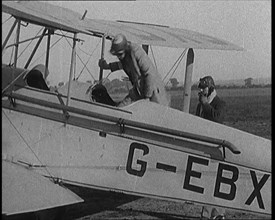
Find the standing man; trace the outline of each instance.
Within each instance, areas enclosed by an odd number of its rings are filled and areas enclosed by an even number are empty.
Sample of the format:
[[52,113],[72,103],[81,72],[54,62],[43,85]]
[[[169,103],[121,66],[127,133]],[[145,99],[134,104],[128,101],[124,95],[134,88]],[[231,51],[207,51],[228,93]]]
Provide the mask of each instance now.
[[[210,76],[206,76],[202,78],[201,78],[199,82],[198,88],[200,89],[199,96],[199,103],[197,106],[196,115],[206,119],[209,120],[219,123],[223,123],[223,117],[225,102],[220,99],[217,95],[213,78]],[[224,208],[209,206],[203,206],[201,214],[201,219],[213,219],[220,220],[225,219],[224,214],[225,216],[225,210]]]
[[210,76],[206,76],[202,78],[201,78],[199,82],[198,88],[200,89],[199,96],[199,103],[196,110],[196,115],[209,120],[219,123],[223,123],[223,116],[224,112],[225,102],[220,99],[217,95],[213,78]]
[[152,62],[144,50],[138,45],[128,41],[124,35],[120,34],[117,34],[112,41],[111,50],[110,49],[111,54],[117,56],[119,60],[118,62],[108,63],[103,59],[99,59],[99,67],[105,69],[109,69],[113,72],[118,70],[123,69],[128,76],[133,86],[129,93],[117,106],[120,107],[131,104],[133,102],[141,99],[145,99],[167,106],[170,104],[165,88],[160,76],[157,72]]

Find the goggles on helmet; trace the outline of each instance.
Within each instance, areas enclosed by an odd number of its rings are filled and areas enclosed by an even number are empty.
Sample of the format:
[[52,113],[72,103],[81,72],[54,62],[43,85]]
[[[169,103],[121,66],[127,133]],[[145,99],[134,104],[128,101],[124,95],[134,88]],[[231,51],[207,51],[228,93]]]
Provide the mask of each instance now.
[[212,87],[214,88],[215,86],[213,78],[211,76],[207,76],[205,77],[200,79],[198,86],[198,88],[203,89],[205,89],[207,87]]

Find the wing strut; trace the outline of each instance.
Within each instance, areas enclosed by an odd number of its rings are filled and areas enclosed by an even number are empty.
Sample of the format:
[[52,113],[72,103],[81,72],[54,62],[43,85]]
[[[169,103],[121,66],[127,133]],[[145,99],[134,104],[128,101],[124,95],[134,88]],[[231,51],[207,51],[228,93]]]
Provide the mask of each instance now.
[[70,90],[71,84],[74,68],[74,67],[76,64],[76,45],[77,37],[77,33],[74,33],[73,44],[72,50],[71,61],[70,72],[69,79],[68,88],[67,99],[66,106],[69,106],[70,102]]
[[191,92],[192,76],[193,68],[194,56],[194,52],[192,48],[189,48],[187,55],[186,68],[185,79],[184,84],[184,88],[183,105],[183,112],[189,113],[190,100],[191,96]]
[[46,79],[47,75],[47,71],[49,63],[49,59],[50,47],[51,35],[53,31],[50,29],[48,29],[48,33],[47,46],[46,55],[45,68],[44,75],[44,79]]
[[34,48],[27,62],[24,67],[24,69],[27,69],[30,63],[38,48],[42,40],[46,33],[47,29],[45,28],[37,43]]
[[[104,59],[105,43],[106,36],[105,33],[102,37],[102,44],[101,55],[101,59]],[[100,68],[99,79],[99,83],[101,84],[102,83],[103,73],[103,68]]]
[[17,60],[19,45],[20,32],[21,20],[19,19],[16,20],[18,21],[17,26],[16,41],[15,49],[14,62],[14,66],[16,69],[17,64]]
[[4,42],[2,46],[2,54],[3,56],[3,52],[10,37],[15,27],[18,22],[18,20],[16,19],[13,24]]

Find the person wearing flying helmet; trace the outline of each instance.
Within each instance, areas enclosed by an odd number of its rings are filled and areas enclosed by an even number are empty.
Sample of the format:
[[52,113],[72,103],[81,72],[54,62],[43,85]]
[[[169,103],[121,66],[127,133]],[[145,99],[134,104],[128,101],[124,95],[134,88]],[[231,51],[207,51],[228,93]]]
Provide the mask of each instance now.
[[165,88],[164,84],[162,81],[161,77],[157,72],[152,62],[142,47],[138,45],[127,40],[125,36],[120,33],[113,38],[110,53],[118,57],[119,61],[110,63],[108,64],[104,59],[100,59],[98,64],[100,68],[106,69],[110,69],[112,72],[123,69],[133,86],[128,95],[120,102],[116,105],[119,107],[125,106],[130,104],[135,101],[142,99],[145,99],[167,106],[170,104]]
[[[210,76],[205,76],[199,80],[198,88],[200,89],[199,96],[199,103],[197,106],[196,115],[206,119],[209,120],[220,123],[223,123],[223,114],[225,103],[225,102],[220,99],[217,95],[213,78]],[[202,209],[201,215],[201,219],[213,219],[220,220],[225,219],[224,214],[225,216],[225,209],[220,207],[207,206],[203,206]]]
[[196,115],[209,120],[219,123],[223,123],[223,116],[225,104],[225,102],[220,99],[217,95],[213,78],[210,76],[206,76],[202,78],[201,78],[199,82],[198,88],[200,89],[199,96],[199,102],[197,106],[196,113]]

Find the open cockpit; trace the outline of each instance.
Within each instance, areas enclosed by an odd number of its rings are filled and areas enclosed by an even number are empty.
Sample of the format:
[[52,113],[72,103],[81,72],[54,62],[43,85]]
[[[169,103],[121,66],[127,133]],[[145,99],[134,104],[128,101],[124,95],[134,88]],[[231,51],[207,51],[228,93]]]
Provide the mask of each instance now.
[[48,91],[50,90],[46,83],[44,78],[43,77],[44,72],[48,73],[48,70],[45,70],[45,66],[41,64],[40,64],[36,66],[30,70],[19,68],[15,68],[11,66],[3,64],[2,65],[2,93],[6,91],[9,91],[12,87],[15,91],[16,90],[25,86],[27,86],[39,89]]

